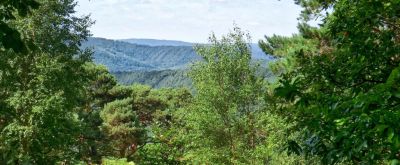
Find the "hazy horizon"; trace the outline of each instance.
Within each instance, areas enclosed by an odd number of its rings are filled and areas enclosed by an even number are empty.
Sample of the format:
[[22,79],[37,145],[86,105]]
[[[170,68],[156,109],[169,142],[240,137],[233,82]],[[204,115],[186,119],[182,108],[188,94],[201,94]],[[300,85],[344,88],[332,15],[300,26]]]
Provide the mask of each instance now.
[[235,24],[244,30],[249,32],[252,37],[252,42],[256,42],[260,39],[264,38],[264,35],[270,36],[274,34],[288,36],[298,32],[297,28],[298,18],[301,8],[294,4],[293,0],[255,0],[251,2],[244,0],[174,0],[170,1],[158,0],[86,0],[78,0],[77,15],[84,15],[91,14],[91,18],[97,22],[89,29],[93,32],[93,37],[98,37],[117,40],[124,39],[143,39],[172,40],[196,43],[206,43],[210,33],[213,32],[218,36],[228,33]]

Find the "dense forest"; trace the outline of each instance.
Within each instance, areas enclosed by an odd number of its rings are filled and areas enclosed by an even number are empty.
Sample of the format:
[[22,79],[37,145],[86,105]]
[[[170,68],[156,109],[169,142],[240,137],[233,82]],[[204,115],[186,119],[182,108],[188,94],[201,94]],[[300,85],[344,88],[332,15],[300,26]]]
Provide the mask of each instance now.
[[166,88],[170,87],[174,88],[179,87],[189,88],[193,88],[191,79],[189,78],[187,74],[187,70],[179,69],[180,70],[176,70],[146,71],[142,71],[120,72],[115,72],[111,74],[116,77],[116,79],[118,83],[126,85],[137,84],[144,84],[150,86],[154,88]]
[[[93,23],[89,16],[77,17],[75,13],[76,2],[72,0],[1,0],[0,8],[0,164],[228,164],[400,164],[400,0],[293,0],[304,9],[299,17],[299,33],[289,37],[271,36],[259,41],[259,45],[265,53],[275,56],[276,60],[272,61],[268,66],[274,79],[266,79],[263,73],[264,67],[253,62],[249,35],[236,26],[230,33],[220,37],[211,34],[208,44],[195,46],[194,50],[201,59],[189,66],[187,73],[194,90],[176,87],[155,89],[145,85],[125,85],[118,83],[107,67],[95,64],[92,59],[95,50],[81,46],[90,36],[89,28]],[[317,18],[322,21],[318,27],[310,26],[308,22]]]

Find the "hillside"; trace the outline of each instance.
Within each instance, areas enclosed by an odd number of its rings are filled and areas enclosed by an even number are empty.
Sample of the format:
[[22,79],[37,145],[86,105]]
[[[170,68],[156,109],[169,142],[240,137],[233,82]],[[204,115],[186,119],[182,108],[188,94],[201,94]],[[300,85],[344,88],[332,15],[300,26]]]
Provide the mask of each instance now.
[[[109,70],[117,79],[120,83],[125,84],[139,83],[149,85],[153,87],[167,87],[190,86],[191,82],[186,76],[185,71],[190,64],[201,59],[195,52],[193,48],[195,44],[186,42],[169,40],[141,39],[112,40],[101,38],[89,38],[88,41],[82,44],[82,48],[92,47],[94,51],[93,60],[95,63],[105,65]],[[256,44],[252,44],[253,59],[262,63],[265,65],[272,58],[264,54]]]
[[181,69],[186,67],[190,63],[201,59],[196,54],[191,46],[151,46],[134,44],[126,42],[120,41],[111,40],[99,38],[88,38],[90,39],[81,46],[84,48],[89,47],[93,47],[95,52],[93,58],[94,62],[98,64],[102,64],[108,67],[111,73],[112,72],[146,71],[160,70],[173,69]]
[[123,72],[114,72],[113,74],[121,84],[128,85],[132,84],[133,83],[145,84],[150,86],[154,88],[171,87],[190,87],[192,84],[191,80],[187,77],[187,75],[186,70],[162,70],[160,71],[145,71]]

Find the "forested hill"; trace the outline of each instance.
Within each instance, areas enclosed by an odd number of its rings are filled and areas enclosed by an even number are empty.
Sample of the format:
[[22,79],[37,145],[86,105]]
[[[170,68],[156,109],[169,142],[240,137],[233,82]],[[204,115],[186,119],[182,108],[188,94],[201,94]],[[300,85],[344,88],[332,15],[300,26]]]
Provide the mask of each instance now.
[[[144,39],[108,40],[110,39],[96,38],[89,38],[87,42],[83,43],[82,48],[93,47],[94,51],[93,59],[95,63],[105,65],[112,72],[150,71],[185,69],[192,62],[200,60],[200,57],[195,52],[193,48],[193,43],[179,41]],[[253,44],[252,49],[254,59],[270,60],[271,57],[265,55],[257,45]]]
[[[92,47],[94,49],[93,60],[95,63],[105,65],[109,70],[117,79],[121,84],[130,84],[137,83],[149,85],[153,87],[171,87],[190,86],[191,82],[185,75],[188,66],[192,63],[201,59],[195,52],[193,48],[196,44],[187,42],[170,40],[140,39],[135,39],[113,40],[101,38],[89,38],[88,41],[82,44],[82,48]],[[258,46],[257,44],[252,44],[253,59],[260,61],[264,64],[271,60],[271,56],[266,55]]]
[[[134,44],[152,46],[188,46],[192,47],[196,45],[196,43],[184,42],[185,41],[168,40],[148,39],[138,39],[132,38],[134,39],[124,39],[119,41],[121,41],[128,42]],[[251,49],[253,56],[254,59],[270,60],[271,58],[271,56],[265,54],[259,46],[255,43],[251,43]]]
[[111,72],[118,72],[125,71],[123,72],[138,71],[148,71],[172,69],[181,69],[187,66],[187,64],[200,59],[193,50],[192,46],[157,46],[139,45],[121,41],[111,40],[99,38],[89,38],[88,42],[83,43],[83,48],[90,47],[94,47],[94,52],[93,59],[95,63],[100,64],[106,65]]

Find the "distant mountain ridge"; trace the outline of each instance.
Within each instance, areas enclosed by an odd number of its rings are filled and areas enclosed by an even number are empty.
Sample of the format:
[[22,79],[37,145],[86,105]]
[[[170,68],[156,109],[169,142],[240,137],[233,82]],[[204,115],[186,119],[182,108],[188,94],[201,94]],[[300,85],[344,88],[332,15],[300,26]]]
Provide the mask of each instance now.
[[134,44],[122,41],[105,39],[103,38],[89,38],[88,41],[83,43],[82,46],[84,48],[90,47],[94,49],[93,59],[95,63],[104,65],[108,67],[111,72],[143,71],[148,71],[172,69],[184,69],[189,64],[193,62],[201,59],[193,50],[192,46],[154,46],[142,45]]
[[[118,41],[122,41],[134,44],[152,46],[190,46],[192,47],[196,45],[196,44],[200,44],[205,45],[205,43],[194,43],[181,41],[173,40],[169,40],[149,39],[137,39],[134,38],[130,39],[122,39]],[[251,43],[251,49],[253,56],[254,59],[261,59],[268,60],[272,57],[267,55],[266,55],[258,45],[257,43]]]
[[[192,83],[186,76],[186,69],[194,62],[201,60],[200,56],[195,53],[193,46],[196,44],[187,42],[170,40],[142,39],[134,39],[114,40],[90,37],[87,41],[82,43],[82,48],[93,48],[94,52],[93,56],[93,60],[95,63],[105,65],[109,70],[116,77],[119,82],[125,84],[142,83],[156,87],[168,87],[187,86]],[[251,44],[252,50],[252,54],[254,61],[258,61],[265,65],[268,61],[273,60],[271,56],[265,55],[263,51],[259,48],[257,44]]]
[[134,38],[130,39],[122,39],[118,41],[122,41],[127,42],[129,43],[141,45],[154,46],[192,46],[195,44],[193,43],[188,42],[173,40],[168,40],[150,39],[139,39]]
[[[202,59],[196,53],[193,48],[194,43],[180,41],[168,40],[144,39],[135,39],[113,40],[101,38],[90,38],[82,44],[82,48],[92,47],[94,51],[93,59],[95,63],[102,64],[108,67],[111,72],[143,71],[184,69],[191,63]],[[253,59],[271,60],[270,56],[264,54],[260,48],[256,44],[252,44]]]

